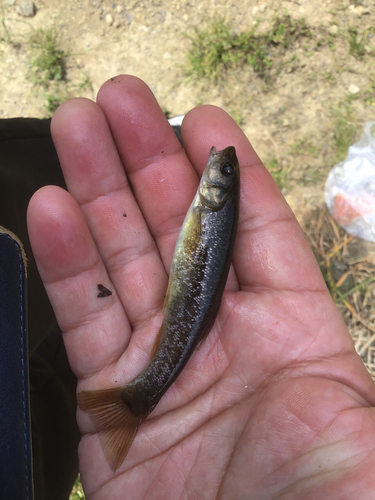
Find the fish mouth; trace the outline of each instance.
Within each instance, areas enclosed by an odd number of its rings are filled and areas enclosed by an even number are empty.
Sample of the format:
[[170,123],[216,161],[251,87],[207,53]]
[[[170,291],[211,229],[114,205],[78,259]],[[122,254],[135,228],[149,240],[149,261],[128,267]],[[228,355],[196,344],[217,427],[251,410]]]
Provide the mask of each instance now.
[[222,150],[215,152],[217,151],[214,152],[215,156],[216,156],[222,160],[224,160],[232,163],[236,163],[237,161],[236,150],[234,146],[230,146]]

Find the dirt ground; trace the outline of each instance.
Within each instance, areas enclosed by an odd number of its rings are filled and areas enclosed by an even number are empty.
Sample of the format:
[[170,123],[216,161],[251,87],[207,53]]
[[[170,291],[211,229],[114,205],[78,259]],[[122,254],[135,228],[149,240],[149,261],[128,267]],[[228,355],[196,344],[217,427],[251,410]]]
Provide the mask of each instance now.
[[[356,123],[360,135],[361,125],[375,117],[374,71],[375,35],[375,7],[356,0],[312,0],[272,1],[240,0],[233,2],[214,0],[133,0],[129,1],[85,0],[78,2],[63,2],[56,0],[36,0],[34,17],[24,17],[18,14],[22,0],[3,0],[0,12],[2,23],[0,30],[0,118],[21,116],[41,117],[49,115],[45,108],[45,91],[28,80],[32,58],[30,37],[36,30],[54,27],[58,35],[58,45],[66,55],[66,83],[64,90],[67,96],[83,96],[93,99],[104,80],[121,73],[136,74],[149,85],[162,107],[172,115],[183,114],[200,103],[211,103],[223,107],[237,119],[263,161],[271,163],[284,171],[283,193],[287,195],[295,211],[301,210],[301,196],[307,205],[315,205],[321,197],[321,189],[334,158],[331,144],[339,114]],[[218,85],[205,81],[192,82],[184,77],[186,54],[191,44],[188,36],[194,35],[194,27],[205,28],[215,18],[222,18],[238,32],[249,30],[258,21],[260,32],[267,30],[275,17],[287,13],[294,19],[304,18],[308,26],[315,30],[312,38],[300,40],[278,57],[271,85],[266,85],[249,66],[232,69]],[[351,27],[356,27],[361,35],[366,29],[365,54],[361,59],[349,54],[347,31]]]
[[[56,28],[58,47],[64,51],[66,62],[66,80],[63,87],[50,85],[48,92],[70,96],[83,96],[93,99],[104,81],[120,73],[134,74],[143,79],[151,88],[163,109],[174,115],[184,114],[197,104],[210,103],[223,107],[239,122],[261,158],[278,178],[282,191],[302,224],[309,222],[314,212],[323,210],[325,179],[332,166],[342,159],[342,141],[355,130],[357,139],[365,123],[375,118],[375,5],[369,0],[236,0],[231,2],[216,0],[130,0],[126,1],[88,0],[65,2],[58,0],[35,0],[35,14],[32,18],[19,15],[22,0],[2,0],[0,7],[0,118],[17,117],[44,117],[50,114],[45,108],[47,88],[31,82],[29,78],[33,56],[29,38],[39,29]],[[297,40],[285,50],[279,50],[271,74],[271,82],[266,82],[249,66],[234,67],[217,83],[205,80],[193,81],[185,77],[186,59],[195,27],[206,28],[213,19],[222,19],[238,33],[249,30],[258,22],[257,32],[265,32],[271,27],[275,17],[287,14],[293,19],[304,18],[313,36]],[[358,349],[371,348],[374,330],[369,332]],[[363,323],[354,321],[350,315],[352,334]],[[374,320],[372,308],[367,319],[367,324]]]

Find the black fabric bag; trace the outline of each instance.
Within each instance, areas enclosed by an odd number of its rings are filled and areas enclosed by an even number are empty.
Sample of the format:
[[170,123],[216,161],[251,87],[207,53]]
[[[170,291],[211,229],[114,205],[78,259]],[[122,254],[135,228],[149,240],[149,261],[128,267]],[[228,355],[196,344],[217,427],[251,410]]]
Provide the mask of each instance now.
[[0,499],[33,500],[33,486],[30,427],[28,351],[27,333],[26,282],[26,260],[21,243],[16,236],[0,227],[0,451]]

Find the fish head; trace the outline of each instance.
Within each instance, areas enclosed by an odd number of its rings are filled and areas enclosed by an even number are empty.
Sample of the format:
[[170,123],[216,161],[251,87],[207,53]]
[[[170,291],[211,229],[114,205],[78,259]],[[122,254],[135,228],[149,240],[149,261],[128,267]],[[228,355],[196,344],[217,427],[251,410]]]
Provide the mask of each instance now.
[[199,195],[201,204],[205,207],[213,211],[218,211],[223,207],[229,198],[238,193],[239,187],[239,166],[235,149],[232,145],[220,151],[216,151],[216,147],[212,147],[210,151],[208,161],[202,176],[199,188]]

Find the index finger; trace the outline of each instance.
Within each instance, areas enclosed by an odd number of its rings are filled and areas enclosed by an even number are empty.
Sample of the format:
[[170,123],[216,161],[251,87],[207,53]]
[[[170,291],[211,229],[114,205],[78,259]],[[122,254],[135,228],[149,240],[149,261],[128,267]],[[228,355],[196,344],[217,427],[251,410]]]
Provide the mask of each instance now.
[[169,269],[171,259],[178,232],[198,186],[198,177],[151,91],[145,83],[134,76],[121,75],[105,83],[99,91],[97,101],[104,113],[109,124],[115,143],[136,198],[149,229],[154,237],[166,269]]

